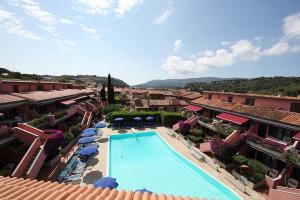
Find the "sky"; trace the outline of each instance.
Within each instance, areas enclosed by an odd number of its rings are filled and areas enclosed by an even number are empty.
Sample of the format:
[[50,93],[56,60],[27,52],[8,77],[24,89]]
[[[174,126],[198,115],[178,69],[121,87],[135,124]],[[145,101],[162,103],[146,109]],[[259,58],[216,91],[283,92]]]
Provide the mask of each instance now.
[[0,0],[0,66],[13,71],[29,73],[57,75],[68,74],[72,75],[85,74],[105,76],[109,73],[114,77],[119,78],[132,85],[155,79],[203,77],[209,76],[216,77],[233,77],[250,78],[264,76],[300,76],[300,0],[156,0],[53,0],[49,1],[35,0]]

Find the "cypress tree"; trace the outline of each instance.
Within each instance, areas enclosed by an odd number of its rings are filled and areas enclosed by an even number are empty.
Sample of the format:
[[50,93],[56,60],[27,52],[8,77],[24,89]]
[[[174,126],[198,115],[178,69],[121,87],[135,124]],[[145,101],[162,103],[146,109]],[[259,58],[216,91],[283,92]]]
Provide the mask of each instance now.
[[114,103],[114,91],[113,86],[111,81],[111,77],[109,73],[108,76],[108,81],[107,85],[108,89],[108,103]]
[[106,101],[106,95],[105,90],[105,86],[103,83],[102,88],[100,94],[101,95],[101,99],[102,101]]

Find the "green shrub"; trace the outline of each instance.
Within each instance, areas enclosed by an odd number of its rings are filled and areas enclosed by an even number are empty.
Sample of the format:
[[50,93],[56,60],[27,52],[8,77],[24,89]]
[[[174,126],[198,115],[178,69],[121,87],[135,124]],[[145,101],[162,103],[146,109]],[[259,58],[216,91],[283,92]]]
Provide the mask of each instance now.
[[215,124],[214,127],[218,133],[219,133],[227,137],[228,136],[235,130],[231,127],[227,125],[219,123],[220,124]]
[[67,146],[73,139],[74,141],[74,135],[71,133],[73,132],[67,131],[64,133],[64,140],[62,146],[63,147]]
[[48,117],[47,116],[44,116],[37,118],[26,123],[29,125],[34,127],[38,127],[43,124],[47,122],[48,121]]
[[246,157],[242,155],[237,154],[233,156],[233,160],[236,162],[240,165],[247,165],[249,159]]
[[0,176],[9,176],[11,172],[10,171],[9,169],[0,169]]
[[192,131],[192,135],[200,137],[204,137],[204,133],[203,129],[195,129]]
[[247,164],[254,172],[259,173],[265,174],[266,173],[266,169],[265,168],[259,161],[251,159],[249,159],[247,163]]
[[115,112],[117,111],[121,111],[123,107],[121,104],[110,104],[106,105],[102,110],[102,113],[105,115],[109,113]]
[[61,111],[54,113],[55,117],[55,119],[58,119],[64,117],[66,114],[67,116],[67,111],[63,110],[65,111]]
[[166,126],[170,127],[172,126],[181,120],[185,119],[181,116],[181,113],[177,112],[163,112],[165,111],[161,112],[161,120],[163,125]]
[[202,142],[203,140],[203,138],[198,136],[192,135],[187,135],[187,138],[194,143],[198,143],[197,144]]

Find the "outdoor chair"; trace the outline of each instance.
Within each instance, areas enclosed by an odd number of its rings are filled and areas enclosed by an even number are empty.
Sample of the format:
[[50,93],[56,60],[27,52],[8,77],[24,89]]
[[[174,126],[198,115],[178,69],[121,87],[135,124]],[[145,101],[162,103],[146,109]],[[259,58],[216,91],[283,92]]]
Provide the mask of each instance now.
[[296,180],[292,178],[289,178],[287,184],[287,186],[293,188],[297,188],[299,184],[300,183]]
[[270,169],[268,174],[270,178],[274,179],[275,178],[277,177],[279,173],[278,170],[274,169]]

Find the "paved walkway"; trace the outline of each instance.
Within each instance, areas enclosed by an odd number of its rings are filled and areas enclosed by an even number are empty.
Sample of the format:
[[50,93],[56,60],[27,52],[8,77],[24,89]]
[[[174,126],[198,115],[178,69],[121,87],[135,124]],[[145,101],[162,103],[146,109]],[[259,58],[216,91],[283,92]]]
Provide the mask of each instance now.
[[[206,163],[198,160],[193,156],[191,154],[188,147],[184,145],[181,141],[175,138],[168,135],[168,129],[164,127],[159,127],[151,129],[148,128],[139,130],[139,129],[133,130],[137,132],[145,131],[154,130],[162,136],[168,143],[170,145],[177,151],[193,162],[206,172],[230,188],[234,191],[244,199],[264,199],[262,195],[252,190],[255,195],[251,197],[237,189],[232,183],[225,179],[222,173],[215,170],[210,166]],[[124,130],[113,130],[109,128],[105,128],[104,133],[102,139],[98,142],[100,142],[99,149],[99,155],[89,161],[87,169],[83,174],[83,178],[81,183],[82,185],[87,184],[92,184],[96,180],[104,176],[108,176],[106,166],[107,168],[107,160],[108,140],[108,136],[111,134],[127,133],[125,132],[131,133],[134,131],[130,129]]]

